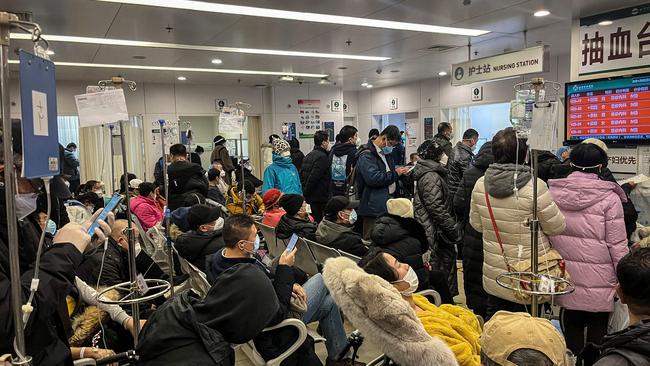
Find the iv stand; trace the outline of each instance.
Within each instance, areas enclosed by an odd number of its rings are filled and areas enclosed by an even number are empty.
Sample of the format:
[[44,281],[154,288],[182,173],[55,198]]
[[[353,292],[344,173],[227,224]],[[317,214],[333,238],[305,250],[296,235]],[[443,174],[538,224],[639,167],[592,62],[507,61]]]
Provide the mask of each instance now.
[[107,127],[109,127],[109,138],[111,157],[111,186],[112,192],[115,192],[115,168],[114,157],[113,134],[114,126],[115,125],[111,124]]
[[[167,171],[167,165],[165,149],[165,138],[164,127],[166,123],[164,119],[159,119],[160,128],[161,144],[163,164],[163,175],[164,189],[167,206],[165,209],[165,228],[166,246],[168,258],[169,274],[169,279],[173,282],[174,269],[173,248],[170,232],[171,218],[171,213],[168,207],[169,201],[169,181]],[[171,296],[174,297],[174,287],[172,283],[171,290]]]

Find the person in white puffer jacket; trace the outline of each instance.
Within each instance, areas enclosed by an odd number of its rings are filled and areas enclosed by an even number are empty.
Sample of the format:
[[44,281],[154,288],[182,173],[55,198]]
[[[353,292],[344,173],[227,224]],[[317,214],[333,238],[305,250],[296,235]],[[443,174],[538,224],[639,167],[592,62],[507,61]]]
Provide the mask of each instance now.
[[[531,261],[531,237],[528,222],[532,217],[533,191],[532,177],[530,167],[524,165],[527,151],[526,140],[518,139],[514,128],[506,128],[495,135],[492,141],[492,146],[495,162],[488,167],[484,176],[478,180],[473,189],[470,211],[470,223],[474,229],[483,234],[483,286],[488,294],[488,304],[487,313],[488,319],[499,310],[515,312],[526,310],[521,301],[515,298],[514,292],[499,285],[496,281],[498,275],[508,271],[500,245],[497,239],[487,204],[486,189],[489,196],[489,200],[508,262],[512,265],[520,261]],[[538,252],[540,257],[551,248],[547,236],[561,234],[565,229],[565,218],[554,202],[546,184],[538,178],[538,214],[540,225],[539,245]]]

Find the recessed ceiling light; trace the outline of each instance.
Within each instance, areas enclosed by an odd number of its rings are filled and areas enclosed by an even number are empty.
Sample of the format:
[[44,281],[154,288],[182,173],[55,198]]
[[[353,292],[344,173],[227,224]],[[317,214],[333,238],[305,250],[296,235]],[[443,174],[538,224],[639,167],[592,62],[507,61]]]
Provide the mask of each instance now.
[[53,50],[49,49],[47,49],[46,52],[47,55],[51,55],[50,56],[55,54],[55,52]]
[[368,84],[367,86],[366,84],[366,88],[373,88],[373,85],[372,84]]
[[[320,78],[327,77],[327,74],[315,74],[309,73],[265,71],[251,70],[225,69],[200,68],[178,67],[157,66],[143,65],[108,64],[85,63],[68,62],[55,62],[56,66],[78,67],[99,68],[130,69],[164,71],[187,72],[222,73],[227,74],[265,75],[278,76],[286,75],[291,76],[313,78]],[[19,64],[19,60],[9,60],[9,64]]]
[[176,78],[178,79],[177,80],[181,81],[185,81],[188,79],[184,76],[180,76]]
[[549,15],[550,13],[550,11],[543,9],[535,12],[534,15],[536,17],[544,17]]
[[[50,42],[63,42],[106,45],[136,47],[190,50],[214,52],[242,53],[249,54],[256,54],[280,56],[344,59],[375,61],[385,61],[391,59],[388,57],[383,57],[359,55],[337,54],[281,50],[240,48],[212,46],[180,44],[140,41],[118,39],[100,38],[70,36],[58,35],[44,35],[42,36]],[[10,39],[31,40],[31,35],[23,33],[10,33]]]
[[399,70],[390,70],[391,73],[398,73],[401,71]]
[[433,33],[440,33],[467,36],[479,36],[490,32],[488,31],[464,28],[447,27],[415,23],[411,23],[355,17],[292,11],[217,3],[189,0],[98,0],[106,2],[171,8],[232,15],[249,16],[312,22],[389,29]]
[[221,59],[215,58],[216,59],[212,59],[211,62],[213,64],[221,64],[224,62]]
[[284,75],[280,77],[279,80],[284,81],[290,81],[288,82],[294,81],[294,77],[288,75]]
[[608,26],[613,24],[613,21],[609,20],[603,20],[598,23],[598,25],[604,26]]
[[440,76],[446,76],[447,74],[447,72],[445,71],[441,71],[437,74]]
[[361,82],[361,86],[365,87],[369,85],[367,82],[363,82],[362,84]]

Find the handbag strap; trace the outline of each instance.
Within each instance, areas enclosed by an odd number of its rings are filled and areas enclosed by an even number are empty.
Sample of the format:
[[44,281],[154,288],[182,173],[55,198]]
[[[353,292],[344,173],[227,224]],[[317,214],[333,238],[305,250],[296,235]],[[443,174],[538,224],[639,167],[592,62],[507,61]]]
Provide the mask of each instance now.
[[486,202],[493,229],[498,243],[501,250],[502,255],[508,271],[512,271],[509,263],[507,259],[503,245],[498,227],[496,223],[490,201],[488,192],[485,186],[485,194]]

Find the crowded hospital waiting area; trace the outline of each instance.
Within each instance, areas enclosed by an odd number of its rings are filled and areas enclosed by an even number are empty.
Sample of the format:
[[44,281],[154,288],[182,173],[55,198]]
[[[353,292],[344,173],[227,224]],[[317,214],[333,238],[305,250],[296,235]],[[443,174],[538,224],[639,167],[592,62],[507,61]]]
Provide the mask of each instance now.
[[643,0],[0,0],[0,366],[161,366],[650,366],[650,2]]

